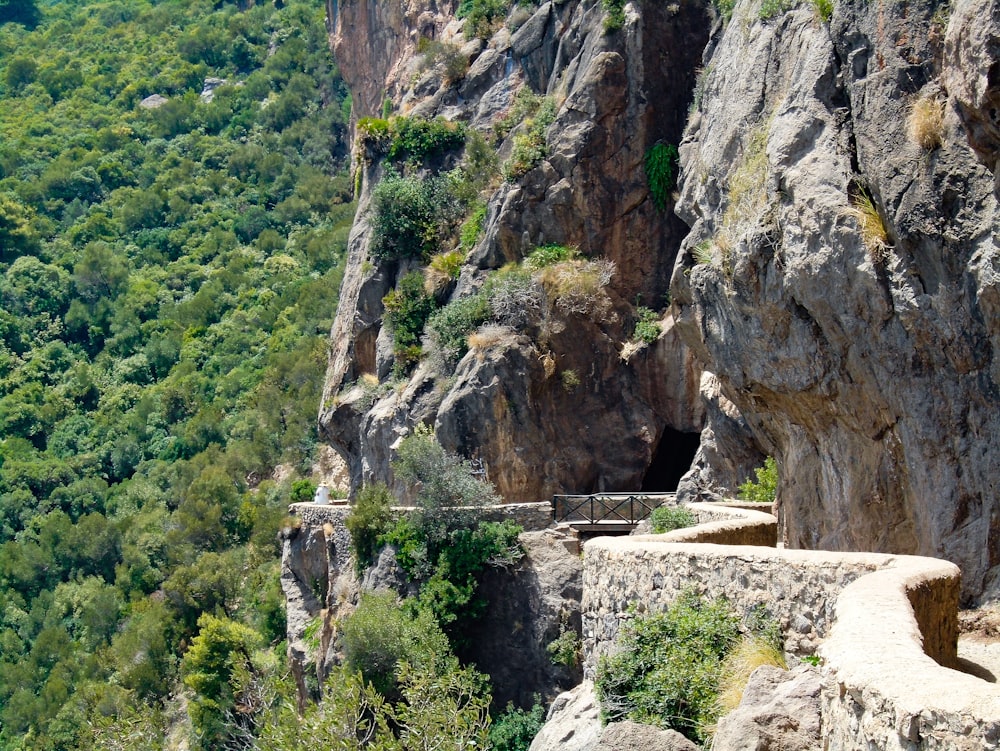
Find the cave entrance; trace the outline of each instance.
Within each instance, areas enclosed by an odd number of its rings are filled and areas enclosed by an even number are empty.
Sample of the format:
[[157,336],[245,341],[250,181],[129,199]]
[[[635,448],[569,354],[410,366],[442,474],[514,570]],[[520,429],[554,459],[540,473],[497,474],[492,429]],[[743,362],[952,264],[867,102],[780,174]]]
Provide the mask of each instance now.
[[641,490],[645,492],[672,492],[676,490],[680,479],[689,469],[700,444],[700,433],[687,433],[666,427],[642,482]]

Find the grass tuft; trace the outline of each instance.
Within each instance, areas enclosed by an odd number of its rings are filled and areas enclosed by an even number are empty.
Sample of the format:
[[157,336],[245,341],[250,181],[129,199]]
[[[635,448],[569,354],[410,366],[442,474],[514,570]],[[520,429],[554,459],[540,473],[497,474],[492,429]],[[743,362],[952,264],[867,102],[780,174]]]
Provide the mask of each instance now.
[[717,700],[720,716],[732,711],[739,705],[751,674],[760,666],[769,665],[787,669],[785,658],[781,651],[765,639],[758,636],[745,636],[723,661],[719,681],[719,689]]
[[911,141],[928,152],[942,146],[944,131],[943,103],[933,97],[920,97],[912,103],[908,117],[908,135]]
[[886,262],[891,245],[886,225],[872,196],[864,190],[859,190],[853,197],[851,205],[843,209],[841,214],[854,218],[857,223],[862,240],[868,251],[869,257],[874,265],[882,265]]

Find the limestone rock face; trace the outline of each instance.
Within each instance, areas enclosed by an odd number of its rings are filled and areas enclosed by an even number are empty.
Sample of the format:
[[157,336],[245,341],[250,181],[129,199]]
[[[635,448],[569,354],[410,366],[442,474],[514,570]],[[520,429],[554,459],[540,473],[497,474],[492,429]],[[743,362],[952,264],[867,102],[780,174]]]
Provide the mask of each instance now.
[[487,572],[481,586],[488,602],[486,611],[470,636],[470,645],[463,656],[471,660],[490,675],[494,704],[501,707],[510,702],[522,707],[531,707],[537,694],[549,699],[559,690],[576,685],[582,677],[580,661],[573,665],[554,664],[546,648],[565,630],[579,635],[581,625],[580,604],[582,589],[582,559],[568,551],[554,531],[523,533],[519,538],[526,551],[524,559],[510,571],[495,570]]
[[[413,491],[395,481],[391,466],[397,444],[420,422],[433,424],[440,442],[450,451],[482,460],[489,478],[507,501],[535,501],[557,492],[625,491],[663,482],[654,467],[677,452],[664,436],[700,434],[705,419],[698,393],[700,367],[672,326],[654,343],[622,355],[633,334],[637,305],[665,311],[670,270],[686,228],[668,206],[660,212],[651,199],[642,160],[654,143],[679,141],[697,68],[710,25],[706,5],[692,0],[630,12],[620,33],[605,33],[603,6],[588,0],[569,0],[511,12],[521,18],[486,41],[465,41],[447,3],[413,0],[400,6],[376,0],[330,3],[334,48],[354,97],[356,115],[377,114],[385,91],[397,113],[460,120],[489,137],[522,86],[556,103],[555,123],[547,130],[547,158],[516,181],[492,183],[483,235],[467,256],[459,278],[441,304],[476,292],[490,273],[548,243],[574,246],[583,258],[612,261],[614,270],[590,310],[547,309],[543,316],[475,348],[452,369],[426,360],[399,379],[389,330],[383,324],[383,298],[416,262],[376,262],[369,256],[371,191],[384,173],[380,162],[363,162],[358,215],[351,233],[338,313],[331,332],[330,356],[319,419],[321,434],[348,462],[353,490],[370,481],[386,481],[401,500]],[[451,45],[471,63],[463,79],[451,82],[414,50],[420,36]],[[510,155],[517,128],[496,146],[501,161]],[[674,457],[686,468],[692,457]]]
[[712,747],[720,751],[813,751],[824,748],[820,737],[821,725],[821,678],[815,670],[805,665],[790,672],[773,666],[761,666],[751,675],[739,706],[719,720]]
[[[924,554],[948,558],[962,566],[965,596],[972,599],[994,584],[1000,557],[1000,499],[996,469],[1000,464],[1000,415],[998,404],[1000,324],[1000,259],[994,186],[998,13],[995,2],[959,0],[948,20],[945,5],[921,1],[899,14],[865,3],[837,3],[828,24],[807,4],[762,21],[757,5],[739,2],[730,23],[717,30],[708,49],[700,103],[689,123],[681,150],[683,176],[677,212],[692,226],[671,278],[672,297],[683,338],[719,382],[721,395],[738,407],[759,445],[775,455],[781,476],[778,510],[786,543],[794,547]],[[933,102],[944,118],[930,145],[919,146],[908,134],[911,106],[918,98]],[[857,207],[868,196],[885,231],[884,245],[862,239]]]
[[529,751],[593,751],[600,739],[602,729],[599,706],[594,693],[594,685],[590,682],[584,682],[573,689],[559,695],[550,706],[546,722],[536,736],[531,745]]
[[[688,739],[682,734],[670,729],[663,729],[627,720],[609,724],[604,730],[594,751],[698,751],[699,746]],[[722,747],[716,747],[721,751]]]

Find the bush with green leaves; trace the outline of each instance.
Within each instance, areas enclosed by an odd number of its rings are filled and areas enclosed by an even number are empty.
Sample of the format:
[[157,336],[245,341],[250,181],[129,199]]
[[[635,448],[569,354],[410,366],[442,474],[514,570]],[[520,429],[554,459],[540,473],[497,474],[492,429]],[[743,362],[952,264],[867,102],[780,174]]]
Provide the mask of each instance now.
[[446,514],[453,509],[460,509],[465,507],[494,505],[499,502],[499,497],[489,481],[475,475],[469,461],[447,451],[438,443],[430,426],[418,425],[411,434],[401,441],[397,450],[397,457],[392,466],[399,480],[417,486],[416,502],[421,514]]
[[512,103],[505,115],[496,121],[493,126],[494,141],[498,143],[507,137],[512,130],[527,119],[534,116],[541,106],[543,98],[535,93],[527,86],[521,86],[514,95]]
[[545,721],[545,708],[538,696],[529,711],[514,707],[512,703],[508,703],[505,711],[494,718],[489,730],[489,744],[491,751],[528,751],[533,740],[540,730]]
[[400,677],[400,663],[408,663],[412,668],[429,670],[438,675],[457,666],[446,637],[429,611],[403,606],[397,602],[395,592],[383,591],[363,593],[356,610],[339,624],[339,643],[344,655],[344,664],[353,671],[357,671],[383,696],[390,700],[398,700],[401,694]]
[[524,261],[524,266],[533,271],[537,271],[552,265],[577,258],[579,254],[578,249],[567,246],[555,244],[545,244],[535,248]]
[[513,181],[522,176],[535,167],[548,155],[546,136],[549,126],[555,121],[556,107],[555,98],[545,97],[541,102],[536,113],[524,122],[524,129],[520,132],[515,133],[513,147],[510,158],[503,166],[502,172],[505,180]]
[[478,512],[469,508],[495,504],[498,498],[491,484],[473,474],[469,462],[445,451],[437,442],[430,427],[419,427],[400,443],[397,460],[392,464],[398,479],[417,486],[417,509],[408,516],[400,519],[380,538],[380,543],[394,545],[399,562],[410,578],[421,584],[416,607],[432,613],[454,644],[462,644],[466,624],[480,616],[486,603],[477,595],[480,576],[487,567],[505,567],[513,564],[524,554],[517,539],[522,529],[512,522],[479,522]]
[[419,346],[424,327],[436,306],[434,298],[425,291],[423,274],[419,271],[411,271],[399,280],[398,286],[383,298],[384,316],[393,336],[394,348],[397,354],[407,348]]
[[439,117],[430,120],[416,117],[394,117],[389,122],[389,126],[391,139],[387,149],[388,158],[395,161],[409,160],[423,162],[438,155],[457,150],[465,144],[466,132],[464,124],[457,122],[451,122]]
[[705,600],[689,591],[679,596],[663,613],[635,618],[624,625],[618,639],[616,652],[600,661],[595,685],[603,720],[613,722],[626,719],[671,728],[700,743],[705,740],[708,728],[716,719],[716,698],[722,660],[740,638],[740,621],[725,600]]
[[763,466],[754,470],[756,481],[749,479],[739,487],[739,497],[744,500],[765,503],[773,503],[776,497],[778,482],[778,474],[776,462],[772,457],[767,457]]
[[426,259],[433,254],[452,226],[461,218],[462,206],[455,196],[448,178],[441,176],[428,177],[404,176],[389,171],[373,190],[372,238],[370,249],[373,257],[380,261],[410,258]]
[[459,234],[460,241],[459,246],[460,250],[466,254],[470,252],[478,241],[482,233],[485,222],[487,210],[486,203],[479,202],[473,206],[471,211],[460,227]]
[[650,518],[653,533],[660,534],[677,529],[693,526],[697,523],[697,517],[688,509],[682,506],[660,506],[652,511]]
[[468,352],[468,337],[480,326],[490,319],[490,307],[488,298],[482,293],[478,293],[454,300],[432,314],[427,321],[428,337],[436,352],[440,354],[447,366],[452,367]]
[[660,316],[652,309],[641,306],[636,309],[636,321],[633,333],[633,340],[639,341],[649,344],[655,343],[658,339],[662,331],[662,327],[660,321]]
[[676,146],[659,142],[646,151],[643,163],[652,198],[657,208],[662,212],[666,209],[671,190],[673,190],[677,175],[678,151]]
[[624,10],[625,0],[602,0],[602,6],[606,14],[603,23],[603,28],[606,33],[612,33],[622,28],[624,24],[625,18]]
[[488,39],[501,24],[510,6],[509,0],[461,0],[456,11],[456,18],[465,19],[464,32],[466,38],[471,40],[475,38]]
[[391,528],[393,517],[391,508],[393,499],[388,487],[383,483],[372,483],[364,486],[357,494],[350,512],[345,519],[345,524],[351,536],[356,568],[359,574],[366,568],[374,563],[381,545],[380,538]]

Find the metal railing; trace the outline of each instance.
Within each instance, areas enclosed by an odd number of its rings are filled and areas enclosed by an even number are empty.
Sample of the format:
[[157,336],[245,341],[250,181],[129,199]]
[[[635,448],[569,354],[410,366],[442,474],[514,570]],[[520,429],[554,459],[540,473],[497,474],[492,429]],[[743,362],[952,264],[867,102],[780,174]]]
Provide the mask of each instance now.
[[552,502],[555,522],[595,524],[602,523],[635,524],[649,517],[653,509],[661,505],[670,494],[614,493],[600,493],[587,495],[553,495]]

